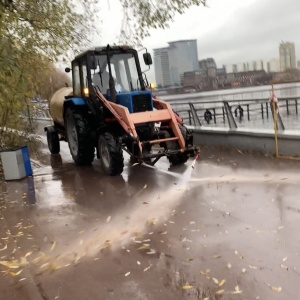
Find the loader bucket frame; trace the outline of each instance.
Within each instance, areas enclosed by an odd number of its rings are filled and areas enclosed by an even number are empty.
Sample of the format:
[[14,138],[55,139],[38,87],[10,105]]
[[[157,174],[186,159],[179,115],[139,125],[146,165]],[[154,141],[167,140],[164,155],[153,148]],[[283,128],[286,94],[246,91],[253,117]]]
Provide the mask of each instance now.
[[169,154],[175,154],[179,152],[188,152],[190,156],[194,156],[198,149],[194,147],[187,149],[185,144],[185,140],[178,125],[176,117],[169,103],[163,101],[157,97],[153,98],[154,107],[156,110],[152,111],[148,111],[133,113],[130,114],[127,107],[122,106],[107,100],[97,87],[95,87],[95,93],[98,98],[108,110],[112,113],[115,118],[119,123],[127,134],[131,136],[131,139],[137,142],[141,155],[141,159],[143,159],[143,142],[139,140],[135,125],[145,123],[168,122],[169,126],[173,130],[174,137],[165,138],[159,139],[154,139],[147,142],[152,145],[171,141],[177,141],[179,145],[179,149],[163,153],[149,155],[146,157],[155,157],[157,158],[153,164],[157,162],[160,157],[165,156]]

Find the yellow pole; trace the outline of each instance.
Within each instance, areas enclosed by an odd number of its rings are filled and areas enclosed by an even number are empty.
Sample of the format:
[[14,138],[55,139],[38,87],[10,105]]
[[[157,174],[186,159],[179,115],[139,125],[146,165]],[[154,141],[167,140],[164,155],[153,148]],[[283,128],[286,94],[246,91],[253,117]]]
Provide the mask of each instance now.
[[[277,126],[277,114],[275,104],[274,100],[273,102],[274,89],[273,82],[272,85],[272,106],[273,114],[274,130],[275,144],[275,148],[276,158],[281,158],[285,159],[298,160],[299,162],[300,158],[299,157],[295,157],[279,155],[278,146]],[[277,104],[278,106],[278,103]]]
[[274,129],[275,145],[275,149],[276,157],[277,159],[279,155],[278,154],[278,144],[277,127],[277,114],[275,106],[275,102],[273,98],[274,94],[274,87],[272,83],[272,103],[273,115]]

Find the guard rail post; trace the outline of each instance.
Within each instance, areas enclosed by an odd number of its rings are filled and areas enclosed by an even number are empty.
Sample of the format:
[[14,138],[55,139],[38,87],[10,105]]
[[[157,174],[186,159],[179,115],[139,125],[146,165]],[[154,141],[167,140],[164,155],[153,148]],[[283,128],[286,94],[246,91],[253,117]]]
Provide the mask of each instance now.
[[224,106],[226,113],[229,126],[230,129],[236,129],[237,127],[237,125],[233,116],[232,113],[231,109],[227,101],[223,101]]
[[201,122],[198,116],[195,108],[193,104],[194,103],[189,103],[190,109],[192,116],[194,124],[195,127],[199,126],[199,127],[201,126]]
[[216,123],[216,111],[214,107],[213,109],[214,123],[215,125]]

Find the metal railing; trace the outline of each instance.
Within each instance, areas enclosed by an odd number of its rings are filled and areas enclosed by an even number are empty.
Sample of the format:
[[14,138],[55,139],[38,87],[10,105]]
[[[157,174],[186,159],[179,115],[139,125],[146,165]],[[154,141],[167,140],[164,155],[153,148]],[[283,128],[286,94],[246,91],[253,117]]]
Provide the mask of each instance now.
[[[177,111],[186,124],[197,126],[205,125],[206,126],[237,128],[238,127],[252,127],[264,128],[268,127],[272,128],[273,120],[273,116],[269,98],[263,98],[261,99],[246,99],[242,100],[210,101],[174,102],[172,104],[173,109]],[[279,113],[277,118],[278,124],[278,129],[284,130],[285,128],[300,130],[300,118],[298,112],[299,111],[300,97],[285,97],[283,98],[278,98],[279,104]],[[211,114],[211,119],[209,120],[205,119],[204,115],[207,109]],[[241,106],[242,110],[237,109]]]

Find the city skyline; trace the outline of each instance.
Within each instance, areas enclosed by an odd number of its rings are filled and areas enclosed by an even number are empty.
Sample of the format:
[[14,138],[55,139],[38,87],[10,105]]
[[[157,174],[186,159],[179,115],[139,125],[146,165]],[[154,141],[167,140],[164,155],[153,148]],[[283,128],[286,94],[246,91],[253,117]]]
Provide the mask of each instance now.
[[[199,75],[201,76],[203,70],[207,68],[206,63],[213,64],[215,69],[228,74],[232,73],[236,73],[256,71],[263,71],[266,73],[284,72],[290,69],[296,69],[297,65],[295,53],[295,43],[288,41],[279,43],[278,52],[278,58],[274,58],[267,61],[260,59],[224,65],[218,67],[213,57],[199,60],[197,48],[197,42],[196,38],[191,40],[181,40],[168,42],[169,47],[159,48],[153,49],[154,53],[154,61],[155,81],[157,86],[161,88],[164,87],[181,86],[184,74],[193,72],[200,71]],[[194,60],[198,62],[198,64],[194,62]]]

